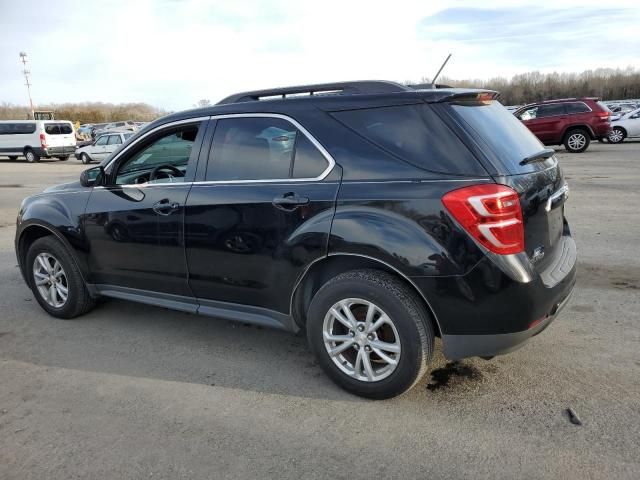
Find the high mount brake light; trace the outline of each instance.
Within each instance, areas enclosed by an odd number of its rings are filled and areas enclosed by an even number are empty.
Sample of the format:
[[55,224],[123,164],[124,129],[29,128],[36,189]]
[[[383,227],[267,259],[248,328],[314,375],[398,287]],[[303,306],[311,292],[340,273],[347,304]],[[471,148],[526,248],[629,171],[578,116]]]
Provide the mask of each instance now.
[[442,202],[449,212],[470,235],[491,252],[504,255],[518,253],[524,251],[524,226],[518,193],[505,185],[491,184],[484,184],[466,187],[448,192],[442,198]]

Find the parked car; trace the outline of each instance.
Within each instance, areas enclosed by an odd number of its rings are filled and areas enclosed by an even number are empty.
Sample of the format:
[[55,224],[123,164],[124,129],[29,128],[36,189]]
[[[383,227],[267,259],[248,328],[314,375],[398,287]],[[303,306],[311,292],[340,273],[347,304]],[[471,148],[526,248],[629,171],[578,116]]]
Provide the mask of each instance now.
[[96,129],[94,133],[95,137],[107,132],[116,130],[117,131],[124,131],[126,130],[134,132],[138,130],[138,126],[134,122],[128,121],[123,121],[121,122],[114,122],[106,124],[102,128]]
[[389,398],[408,390],[425,374],[434,349],[434,336],[441,337],[445,357],[454,360],[472,356],[490,357],[512,351],[547,328],[567,301],[575,283],[576,249],[564,212],[568,188],[552,149],[547,149],[495,99],[497,92],[468,89],[416,90],[398,83],[370,81],[340,83],[257,91],[232,95],[214,106],[173,114],[156,120],[100,165],[82,172],[80,181],[54,187],[24,200],[17,221],[15,246],[22,275],[42,308],[54,317],[72,318],[90,311],[99,296],[116,297],[183,311],[293,331],[305,330],[311,350],[328,376],[348,391],[370,398]]
[[105,123],[101,123],[97,124],[93,124],[93,125],[90,130],[90,134],[91,138],[95,140],[97,133],[98,132],[104,129],[107,124]]
[[608,137],[609,142],[614,143],[620,143],[626,138],[635,138],[640,137],[640,109],[636,109],[623,115],[620,117],[612,121],[613,127]]
[[546,145],[557,145],[564,144],[566,150],[572,153],[584,152],[588,147],[591,140],[602,139],[606,138],[611,129],[610,118],[611,113],[605,105],[599,103],[597,98],[575,98],[567,99],[551,100],[527,105],[513,113]]
[[66,160],[75,152],[76,141],[72,122],[59,120],[14,120],[12,121],[0,121],[0,155],[4,155],[14,160],[23,155],[31,163],[36,162],[41,158],[48,158],[55,157],[61,160]]
[[112,153],[125,142],[129,138],[134,134],[131,132],[112,132],[101,135],[92,143],[80,147],[76,150],[75,157],[80,160],[85,164],[88,164],[94,161],[102,161]]
[[91,137],[91,131],[94,125],[92,124],[83,124],[77,129],[76,134],[77,139],[81,141],[85,141],[90,139]]

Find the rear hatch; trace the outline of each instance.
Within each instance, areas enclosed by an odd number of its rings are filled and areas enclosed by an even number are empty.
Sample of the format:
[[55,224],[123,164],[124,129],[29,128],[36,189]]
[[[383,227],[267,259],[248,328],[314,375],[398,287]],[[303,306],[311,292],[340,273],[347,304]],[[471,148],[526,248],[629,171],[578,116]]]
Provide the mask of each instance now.
[[561,169],[552,149],[547,148],[519,121],[497,101],[476,96],[478,98],[453,100],[442,105],[445,115],[450,117],[469,135],[471,147],[497,182],[511,187],[518,193],[522,210],[525,232],[525,250],[536,269],[540,272],[563,255],[564,209],[564,204],[568,191]]
[[57,153],[74,153],[76,142],[72,124],[68,122],[48,122],[44,124],[44,130],[47,147],[52,149]]

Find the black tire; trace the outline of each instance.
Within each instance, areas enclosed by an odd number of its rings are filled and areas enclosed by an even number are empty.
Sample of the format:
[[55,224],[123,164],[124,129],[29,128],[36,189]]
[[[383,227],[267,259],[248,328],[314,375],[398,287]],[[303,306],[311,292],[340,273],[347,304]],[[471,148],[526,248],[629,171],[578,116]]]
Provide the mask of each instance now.
[[590,137],[588,132],[582,129],[572,129],[566,133],[565,138],[563,143],[567,151],[571,153],[581,153],[585,151],[589,146],[590,142]]
[[9,158],[8,156],[9,160],[17,160],[18,156],[9,156]]
[[619,127],[614,127],[608,137],[608,141],[613,144],[622,143],[626,137],[627,135],[626,131],[623,128]]
[[41,159],[40,158],[31,148],[27,148],[24,153],[25,159],[26,157],[27,162],[32,163],[37,162]]
[[57,157],[60,161],[67,161],[69,158],[69,156],[61,156]]
[[[55,317],[65,319],[70,319],[88,312],[95,304],[95,300],[90,296],[78,267],[71,255],[62,243],[53,236],[47,236],[38,239],[30,246],[26,256],[26,263],[25,268],[29,285],[37,301],[46,312]],[[45,300],[35,284],[35,279],[33,268],[37,256],[42,253],[46,253],[54,257],[62,265],[66,279],[66,284],[68,295],[66,302],[58,308],[51,305]]]
[[[394,397],[411,389],[425,374],[433,353],[434,343],[434,331],[432,321],[421,300],[416,294],[395,277],[385,272],[374,270],[354,270],[337,276],[326,283],[315,295],[309,307],[306,326],[308,342],[324,372],[338,385],[353,394],[372,399],[384,399]],[[339,369],[327,351],[323,336],[324,320],[330,309],[338,302],[347,298],[356,298],[375,303],[379,307],[390,317],[398,333],[401,350],[399,361],[390,375],[378,381],[369,381],[359,380]]]
[[83,164],[87,164],[91,163],[91,158],[84,152],[83,152],[80,157],[80,159]]

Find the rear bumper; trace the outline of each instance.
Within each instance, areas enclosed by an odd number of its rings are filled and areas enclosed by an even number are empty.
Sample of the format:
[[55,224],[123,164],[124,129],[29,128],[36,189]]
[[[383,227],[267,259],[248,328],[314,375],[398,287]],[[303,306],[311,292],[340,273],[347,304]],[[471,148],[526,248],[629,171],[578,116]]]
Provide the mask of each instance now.
[[557,316],[560,311],[565,307],[569,300],[573,291],[572,289],[565,298],[554,306],[549,314],[546,318],[527,330],[518,332],[502,334],[488,335],[442,335],[443,345],[443,352],[446,358],[453,360],[476,356],[483,357],[490,357],[508,353],[516,350],[520,348],[531,338],[537,335],[546,329]]
[[76,150],[76,146],[74,145],[71,146],[47,147],[41,150],[41,156],[47,157],[54,156],[59,156],[70,155],[74,154]]

